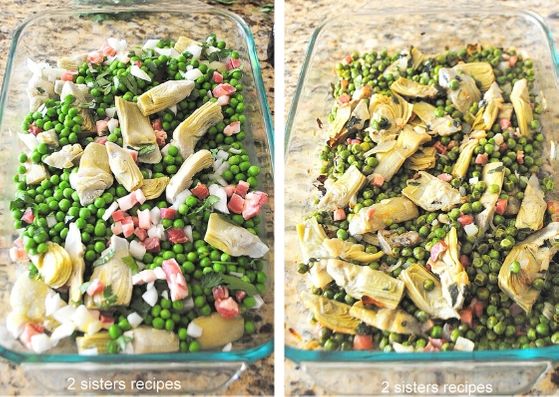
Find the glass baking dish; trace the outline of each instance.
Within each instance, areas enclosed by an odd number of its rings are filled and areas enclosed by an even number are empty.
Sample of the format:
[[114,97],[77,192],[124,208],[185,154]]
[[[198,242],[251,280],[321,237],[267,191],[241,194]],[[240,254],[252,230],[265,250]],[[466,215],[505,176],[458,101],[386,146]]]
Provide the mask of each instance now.
[[11,177],[16,171],[17,157],[22,145],[16,135],[28,110],[26,87],[31,74],[26,67],[26,58],[54,63],[60,55],[85,53],[100,47],[107,38],[114,37],[133,43],[141,43],[150,38],[166,37],[175,38],[182,34],[194,38],[203,38],[214,32],[239,52],[245,72],[242,82],[245,90],[247,139],[251,158],[257,161],[263,171],[260,175],[263,190],[270,193],[271,203],[265,210],[260,234],[269,247],[273,247],[273,187],[272,168],[273,136],[271,115],[267,102],[253,36],[247,24],[236,14],[199,3],[173,3],[144,1],[136,4],[120,5],[91,5],[50,11],[31,17],[14,31],[0,98],[0,162],[2,169],[0,176],[0,295],[0,356],[33,371],[35,377],[54,392],[74,392],[79,389],[69,389],[66,378],[104,374],[110,376],[135,376],[136,372],[164,374],[164,379],[182,379],[182,388],[173,392],[211,392],[235,379],[248,363],[268,356],[273,349],[273,252],[267,255],[268,292],[263,298],[266,303],[259,314],[265,327],[252,338],[235,343],[233,350],[228,352],[212,351],[194,353],[84,356],[76,354],[73,342],[47,354],[31,354],[10,337],[5,328],[4,319],[9,309],[9,295],[15,274],[15,265],[9,262],[8,250],[16,236],[10,217],[9,202],[13,199],[14,189]]
[[287,123],[285,187],[286,205],[285,215],[286,297],[286,356],[296,362],[330,393],[339,394],[406,394],[411,391],[403,386],[424,385],[421,394],[455,394],[451,387],[472,384],[487,388],[475,390],[473,394],[509,394],[526,392],[559,356],[559,346],[523,350],[423,353],[394,353],[356,351],[330,352],[305,349],[302,342],[312,332],[309,313],[299,302],[300,293],[307,288],[304,277],[296,272],[299,255],[295,225],[312,210],[309,190],[320,170],[320,153],[328,132],[318,127],[317,118],[325,121],[332,105],[330,86],[335,80],[335,64],[353,50],[362,51],[387,49],[395,51],[413,45],[428,54],[438,53],[448,48],[456,48],[471,43],[482,43],[505,47],[515,47],[534,59],[537,89],[541,90],[547,101],[548,108],[542,118],[546,139],[545,155],[555,169],[558,164],[556,147],[559,136],[558,78],[559,60],[550,31],[541,18],[536,14],[499,5],[499,7],[454,7],[361,9],[352,14],[338,15],[320,25],[312,35]]

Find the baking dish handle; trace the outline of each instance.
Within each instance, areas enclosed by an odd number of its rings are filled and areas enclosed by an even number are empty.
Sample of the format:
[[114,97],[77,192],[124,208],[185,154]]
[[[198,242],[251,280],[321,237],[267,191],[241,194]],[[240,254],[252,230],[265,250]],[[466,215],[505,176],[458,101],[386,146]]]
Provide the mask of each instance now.
[[79,365],[65,364],[55,364],[27,363],[21,364],[27,379],[31,380],[42,386],[49,394],[56,395],[99,394],[115,395],[120,394],[133,395],[146,394],[150,395],[167,394],[179,395],[190,394],[217,394],[238,378],[247,369],[247,362],[226,362],[212,363],[204,362],[170,363],[162,363],[122,364],[79,363]]
[[452,361],[407,362],[403,361],[389,362],[302,362],[301,367],[313,380],[329,394],[342,395],[406,395],[411,394],[434,395],[509,395],[525,394],[534,385],[551,366],[551,362],[543,361],[462,362]]

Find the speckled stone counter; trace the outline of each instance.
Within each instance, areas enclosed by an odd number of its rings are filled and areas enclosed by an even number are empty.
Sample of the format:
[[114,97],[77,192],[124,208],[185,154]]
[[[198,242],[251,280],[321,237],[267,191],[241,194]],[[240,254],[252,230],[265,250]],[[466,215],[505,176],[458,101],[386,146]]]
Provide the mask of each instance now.
[[[263,77],[271,110],[273,107],[274,93],[273,70],[272,63],[268,58],[268,52],[273,22],[273,10],[263,6],[270,4],[270,1],[246,0],[235,0],[232,5],[221,5],[218,1],[208,0],[201,1],[217,7],[223,7],[242,16],[250,27],[255,38],[260,62],[263,70]],[[3,78],[12,31],[19,24],[31,15],[47,10],[57,8],[64,8],[73,3],[68,0],[0,0],[0,13],[2,17],[2,23],[0,27],[0,55],[0,79]],[[250,365],[237,381],[232,383],[227,389],[221,392],[225,395],[273,395],[273,357],[268,358]],[[45,394],[45,390],[28,380],[21,369],[4,361],[0,361],[0,395],[32,395]]]
[[[285,47],[286,71],[285,86],[286,104],[285,115],[289,112],[297,84],[299,75],[311,35],[314,29],[329,18],[338,16],[342,13],[357,12],[366,4],[381,8],[383,4],[390,7],[404,6],[411,7],[414,3],[425,7],[430,4],[442,6],[446,5],[460,7],[455,3],[463,3],[472,6],[475,1],[463,2],[428,1],[414,2],[399,0],[388,2],[382,2],[378,0],[370,1],[324,0],[285,0]],[[488,5],[500,4],[513,7],[529,9],[541,15],[551,27],[557,42],[559,38],[559,4],[556,0],[516,1],[501,1],[479,2]],[[313,379],[296,364],[287,360],[285,368],[285,379],[286,395],[323,395],[327,392],[314,384]],[[557,366],[545,374],[528,395],[540,395],[559,394],[559,370]],[[288,296],[295,293],[287,282],[286,287]],[[337,390],[343,390],[343,385],[339,385]],[[510,32],[510,34],[522,34],[522,32]],[[313,119],[324,115],[312,115]],[[287,322],[286,333],[291,325]],[[293,263],[286,263],[286,266],[293,266]],[[327,63],[328,60],[319,59]],[[336,63],[336,59],[330,61]],[[367,393],[365,389],[361,392]]]

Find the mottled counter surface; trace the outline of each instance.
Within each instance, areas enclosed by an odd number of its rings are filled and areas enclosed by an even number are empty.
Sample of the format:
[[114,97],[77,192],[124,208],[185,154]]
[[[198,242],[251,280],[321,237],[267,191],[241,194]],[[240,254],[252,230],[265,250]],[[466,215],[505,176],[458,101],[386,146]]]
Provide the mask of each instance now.
[[[380,8],[384,4],[389,7],[404,6],[410,7],[414,4],[425,5],[429,3],[442,6],[448,3],[451,6],[457,2],[444,1],[430,2],[432,1],[411,2],[399,0],[384,3],[379,0],[361,1],[335,0],[285,0],[285,43],[286,75],[285,82],[286,108],[285,112],[286,116],[289,111],[310,37],[314,29],[329,18],[338,16],[342,13],[354,12],[358,13],[364,3]],[[559,39],[559,3],[555,0],[541,0],[531,1],[527,0],[511,1],[500,0],[496,1],[484,1],[485,4],[502,5],[528,9],[540,14],[546,21],[550,25],[557,43]],[[297,365],[287,359],[285,371],[285,378],[286,395],[324,395],[325,391],[313,384],[312,379]],[[538,395],[559,394],[559,368],[557,367],[548,372],[528,394],[532,395]],[[520,31],[515,32],[511,31],[510,34],[522,35]],[[294,293],[289,288],[287,294]],[[338,60],[332,59],[333,65]],[[293,262],[285,265],[292,266]],[[468,2],[471,6],[474,2]]]
[[[263,72],[263,77],[271,109],[273,109],[274,91],[273,68],[268,59],[268,48],[273,22],[273,9],[264,6],[274,2],[263,0],[235,0],[232,5],[221,5],[218,1],[208,0],[201,1],[219,7],[223,7],[242,16],[250,27],[254,35]],[[0,79],[3,79],[12,32],[16,26],[33,14],[58,7],[63,8],[74,3],[68,0],[0,0],[0,13],[2,20],[0,27]],[[229,395],[273,395],[273,356],[249,366],[247,370],[238,381],[231,384],[223,393]],[[33,395],[46,393],[39,387],[29,382],[20,369],[3,361],[0,361],[0,395]]]

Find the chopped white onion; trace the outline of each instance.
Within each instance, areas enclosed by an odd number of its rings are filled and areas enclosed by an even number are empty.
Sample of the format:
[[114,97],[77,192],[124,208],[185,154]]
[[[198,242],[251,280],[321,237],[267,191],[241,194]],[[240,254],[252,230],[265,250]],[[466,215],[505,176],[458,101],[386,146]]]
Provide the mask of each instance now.
[[188,197],[192,195],[191,191],[189,189],[185,189],[176,196],[174,201],[171,207],[172,208],[176,210],[180,207],[180,205],[184,203]]
[[114,118],[114,117],[116,113],[116,107],[109,107],[105,109],[105,111],[106,115],[110,118]]
[[67,305],[62,307],[55,312],[52,317],[57,321],[61,323],[71,322],[72,320],[73,315],[76,310],[73,306],[69,305]]
[[160,280],[164,280],[166,279],[166,275],[162,268],[160,267],[155,267],[157,268],[153,269],[156,279]]
[[73,313],[71,318],[73,322],[78,328],[82,328],[88,325],[88,324],[91,320],[91,315],[87,308],[83,305],[79,305]]
[[107,42],[110,47],[114,49],[118,52],[123,52],[127,50],[127,43],[125,39],[107,38]]
[[57,223],[57,221],[54,215],[50,215],[46,217],[47,225],[50,228],[54,227]]
[[92,347],[94,348],[85,349],[80,352],[81,355],[85,355],[90,356],[98,355],[98,350],[96,347]]
[[399,343],[395,342],[393,342],[392,345],[392,347],[396,353],[403,353],[412,352],[414,351],[414,347],[412,346],[405,346]]
[[53,291],[49,291],[45,298],[45,312],[46,316],[50,316],[66,305],[66,303],[60,296],[60,294]]
[[463,351],[473,351],[475,347],[475,343],[472,341],[466,338],[459,336],[456,341],[455,343],[454,350]]
[[135,240],[130,241],[129,249],[130,253],[134,258],[138,259],[142,259],[146,253],[146,248],[142,243]]
[[134,328],[138,327],[143,321],[143,319],[138,313],[134,312],[131,312],[127,317],[127,319],[131,327]]
[[195,323],[194,322],[190,322],[187,328],[187,335],[193,338],[197,338],[201,336],[202,336],[203,330],[202,328]]
[[223,352],[228,352],[232,350],[232,344],[230,341],[229,343],[225,345],[222,349]]
[[225,160],[227,160],[229,156],[229,153],[221,149],[218,150],[216,157]]
[[61,339],[68,337],[72,335],[76,328],[76,326],[72,323],[63,323],[57,327],[52,333],[51,335],[51,339],[54,343],[58,343]]
[[165,241],[167,240],[165,232],[165,229],[163,225],[162,224],[158,224],[160,225],[157,225],[157,230],[160,237],[159,238],[160,240]]
[[217,169],[225,162],[222,159],[218,158],[214,161],[213,168],[215,173],[216,171],[217,173]]
[[140,79],[150,82],[152,81],[150,76],[136,64],[133,64],[131,67],[130,72],[132,75]]
[[237,149],[232,147],[230,149],[229,147],[229,152],[234,154],[238,154],[242,153],[242,150],[241,149]]
[[213,46],[209,46],[206,50],[206,54],[211,54],[215,52],[219,52],[221,50],[218,48]]
[[92,335],[98,332],[102,329],[103,329],[103,323],[97,320],[98,321],[92,321],[87,324],[86,332],[85,333],[89,335]]
[[194,81],[200,77],[204,76],[203,75],[203,73],[197,68],[193,68],[195,69],[190,70],[183,74],[185,79]]
[[160,208],[159,207],[155,207],[150,210],[150,222],[154,225],[159,223],[161,219],[160,210]]
[[161,240],[162,235],[161,237],[160,229],[156,226],[158,225],[152,225],[148,230],[148,237],[152,238],[155,237]]
[[202,47],[198,45],[194,44],[192,44],[188,46],[185,51],[191,53],[194,59],[196,59],[200,58],[202,50]]
[[42,353],[48,350],[53,347],[53,344],[50,339],[46,334],[42,333],[34,335],[31,338],[31,344],[32,350],[36,353]]
[[149,39],[144,43],[143,48],[144,49],[152,49],[156,47],[160,40],[158,39]]
[[263,306],[265,302],[261,296],[257,294],[258,295],[254,295],[253,297],[256,303],[255,304],[253,308],[256,309],[258,309]]
[[229,214],[229,210],[227,206],[227,194],[224,188],[216,184],[211,184],[208,188],[210,195],[213,195],[219,198],[219,200],[214,206],[215,209],[223,213]]
[[157,290],[152,286],[150,289],[149,286],[151,284],[148,284],[148,288],[144,294],[142,295],[142,299],[152,307],[157,303],[158,297]]
[[107,122],[107,126],[110,133],[114,132],[117,127],[119,126],[119,122],[118,119],[114,118],[112,118]]
[[115,201],[108,207],[102,216],[102,219],[106,222],[119,207],[118,202]]
[[17,134],[20,139],[30,151],[32,151],[37,147],[39,143],[38,140],[35,135],[34,135],[30,133],[19,133]]
[[[192,230],[192,226],[191,225],[187,225],[183,230],[184,230],[185,234],[189,240],[190,241],[192,242],[193,240]],[[214,207],[215,209],[215,206]]]
[[169,149],[171,145],[171,143],[168,143],[170,144],[166,144],[163,148],[160,149],[161,154],[164,156],[166,156],[168,153]]
[[473,178],[469,178],[469,184],[475,184],[479,182],[479,177],[471,177]]
[[157,47],[153,48],[153,50],[160,55],[164,55],[168,57],[176,57],[180,55],[174,48],[160,48]]
[[470,224],[464,226],[464,230],[467,235],[470,236],[475,236],[478,232],[479,229],[478,228],[474,223],[470,223]]
[[175,116],[177,113],[177,105],[175,104],[171,106],[168,108]]

